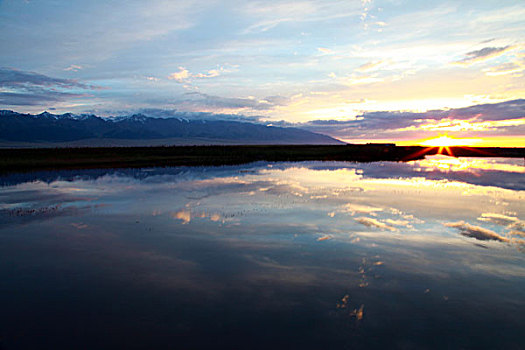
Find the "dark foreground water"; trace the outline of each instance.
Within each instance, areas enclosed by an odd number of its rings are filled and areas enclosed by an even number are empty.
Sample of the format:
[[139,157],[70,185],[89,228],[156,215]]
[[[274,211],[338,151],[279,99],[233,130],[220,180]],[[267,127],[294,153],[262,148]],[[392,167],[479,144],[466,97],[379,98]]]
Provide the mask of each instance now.
[[241,349],[427,349],[523,349],[525,345],[525,175],[522,159],[452,159],[439,156],[416,162],[359,164],[330,162],[262,163],[230,167],[173,168],[67,171],[9,175],[0,180],[0,349],[207,349],[218,348]]

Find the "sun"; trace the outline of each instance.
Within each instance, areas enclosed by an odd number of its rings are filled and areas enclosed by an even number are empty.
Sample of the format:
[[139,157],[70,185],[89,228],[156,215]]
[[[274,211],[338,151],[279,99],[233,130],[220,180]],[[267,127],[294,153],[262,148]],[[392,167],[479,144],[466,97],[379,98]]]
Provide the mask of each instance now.
[[452,151],[451,147],[470,148],[469,146],[482,141],[481,139],[469,138],[457,138],[450,136],[446,134],[442,134],[433,138],[423,140],[419,142],[419,145],[425,146],[425,148],[415,153],[413,156],[414,157],[420,156],[427,153],[438,147],[437,154],[449,155],[450,156],[455,156]]
[[419,144],[423,146],[438,147],[463,146],[468,146],[472,145],[481,141],[481,139],[465,138],[457,138],[451,137],[447,135],[441,135],[438,137],[427,139]]

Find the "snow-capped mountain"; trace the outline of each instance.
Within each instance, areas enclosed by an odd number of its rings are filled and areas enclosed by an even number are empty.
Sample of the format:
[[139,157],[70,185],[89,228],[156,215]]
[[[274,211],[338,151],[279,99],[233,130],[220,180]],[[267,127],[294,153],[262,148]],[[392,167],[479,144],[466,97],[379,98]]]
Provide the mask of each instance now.
[[129,140],[179,139],[192,145],[192,140],[205,140],[205,143],[284,144],[341,144],[342,142],[325,135],[319,134],[296,128],[287,128],[271,126],[248,122],[221,120],[189,120],[183,117],[163,118],[154,118],[141,114],[112,118],[102,118],[94,115],[86,114],[79,115],[68,113],[58,115],[47,112],[35,115],[19,113],[5,110],[0,112],[0,140],[15,142],[67,142],[90,139],[101,140],[112,139]]

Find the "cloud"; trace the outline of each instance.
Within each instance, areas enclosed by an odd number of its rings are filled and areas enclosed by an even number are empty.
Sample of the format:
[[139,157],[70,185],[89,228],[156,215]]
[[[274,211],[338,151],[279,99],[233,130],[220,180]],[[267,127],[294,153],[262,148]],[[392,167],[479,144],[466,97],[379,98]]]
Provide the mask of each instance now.
[[72,226],[80,230],[85,229],[89,227],[87,224],[79,223],[71,223]]
[[[367,18],[369,14],[370,9],[369,5],[371,5],[372,1],[373,0],[361,0],[361,4],[363,8],[362,12],[360,17],[362,21],[365,21]],[[366,23],[364,26],[365,30],[367,27]]]
[[493,231],[477,226],[472,225],[463,221],[457,221],[459,222],[444,223],[445,226],[450,227],[457,228],[462,235],[480,240],[494,240],[502,242],[509,242],[509,239],[500,235]]
[[356,318],[357,321],[361,321],[363,319],[364,313],[364,305],[365,304],[361,305],[359,309],[354,309],[351,313],[350,315]]
[[316,49],[321,53],[326,54],[330,54],[334,53],[334,51],[330,49],[322,47],[320,47]]
[[176,80],[177,82],[182,83],[191,76],[188,70],[183,67],[179,67],[179,71],[173,73],[168,76],[168,79],[172,80]]
[[411,227],[410,222],[406,220],[402,220],[396,219],[398,220],[390,219],[386,219],[385,221],[389,224],[396,226],[408,227],[409,228]]
[[358,72],[368,72],[376,69],[381,67],[382,66],[388,62],[384,60],[378,60],[376,61],[371,61],[364,64],[355,69]]
[[[149,117],[162,118],[175,118],[193,120],[215,120],[236,121],[240,121],[256,123],[260,122],[260,117],[256,116],[247,116],[240,114],[224,114],[220,113],[198,112],[179,111],[175,109],[142,108],[142,109],[133,110],[130,114],[142,114]],[[130,115],[129,109],[124,111],[113,111],[106,113],[113,115]]]
[[[109,2],[94,1],[87,4],[81,1],[55,2],[47,2],[31,1],[30,5],[20,8],[17,3],[2,4],[2,29],[7,39],[2,50],[17,51],[17,57],[25,57],[49,65],[62,60],[67,62],[69,57],[80,57],[87,62],[95,60],[99,61],[117,56],[128,49],[133,48],[134,54],[141,51],[137,44],[146,44],[150,41],[180,30],[191,28],[198,18],[198,14],[208,7],[213,6],[212,2],[199,2],[192,0],[182,0],[174,2],[163,0],[140,1],[136,0],[117,0]],[[54,21],[52,26],[44,19],[52,17]]]
[[76,98],[88,97],[92,95],[84,94],[77,94],[44,90],[43,89],[39,92],[34,90],[31,92],[18,93],[4,92],[0,92],[0,104],[4,105],[19,106],[39,106],[46,103],[51,103],[67,101],[67,100]]
[[79,65],[71,65],[63,70],[68,71],[75,71],[75,72],[80,70],[84,68],[83,67]]
[[0,68],[0,87],[15,88],[33,86],[47,87],[52,88],[52,87],[67,88],[94,89],[99,87],[78,82],[77,80],[67,79],[55,78],[34,72],[23,71],[11,68]]
[[242,33],[247,34],[268,31],[282,24],[290,23],[330,21],[335,19],[355,16],[359,14],[359,7],[355,3],[344,0],[333,1],[326,3],[315,1],[294,1],[287,0],[283,1],[259,1],[249,2],[240,8],[242,16],[255,20]]
[[23,71],[11,68],[0,68],[0,103],[4,105],[23,106],[35,106],[43,104],[66,101],[72,99],[91,96],[85,93],[79,93],[78,90],[96,90],[101,89],[100,87],[79,82],[76,80],[50,77],[45,75],[34,72]]
[[300,21],[307,17],[315,13],[315,4],[307,1],[298,1],[296,2],[286,2],[270,3],[262,2],[248,3],[242,10],[244,14],[258,19],[258,21],[246,28],[244,34],[256,32],[265,32],[279,25],[279,24],[287,22]]
[[416,134],[422,130],[443,131],[477,131],[482,138],[483,132],[500,135],[521,133],[525,127],[523,121],[525,114],[525,99],[520,99],[491,104],[483,104],[462,108],[435,110],[420,112],[387,111],[365,112],[351,119],[345,120],[316,120],[294,125],[297,127],[343,139],[372,139],[376,137],[384,138],[398,138],[404,135]]
[[184,210],[184,209],[177,212],[171,214],[172,217],[176,219],[181,220],[183,224],[187,224],[191,222],[191,212],[188,210]]
[[344,206],[344,210],[350,212],[351,215],[355,215],[357,213],[375,215],[376,212],[379,212],[383,210],[380,208],[359,204],[357,204],[349,203]]
[[392,231],[397,231],[396,227],[391,226],[372,218],[364,217],[360,217],[353,219],[356,221],[368,227],[376,227],[382,229],[386,229]]
[[286,103],[286,99],[282,99],[277,96],[271,96],[263,99],[247,98],[235,98],[216,96],[198,92],[189,92],[185,94],[186,98],[182,102],[194,105],[228,109],[241,109],[264,110],[268,110]]
[[525,232],[517,230],[511,230],[509,233],[510,235],[515,236],[521,237],[525,238]]
[[180,83],[184,83],[188,81],[192,78],[213,78],[221,75],[221,73],[227,71],[223,67],[216,69],[209,70],[205,73],[197,73],[193,74],[183,67],[178,67],[179,71],[173,73],[168,76],[168,79],[176,81]]
[[323,241],[332,239],[334,237],[331,235],[324,235],[322,236],[317,238],[317,241]]
[[510,74],[517,74],[523,72],[525,69],[525,60],[520,60],[522,61],[508,62],[499,65],[483,69],[483,73],[484,71],[487,76],[498,76]]
[[268,96],[260,100],[270,104],[271,104],[275,106],[284,106],[290,103],[291,99],[287,97],[278,95],[274,95],[272,96]]
[[341,80],[341,83],[348,86],[360,85],[364,85],[381,82],[385,80],[384,79],[376,76],[376,74],[359,76],[353,74],[348,77]]
[[460,60],[454,63],[465,65],[469,65],[481,61],[485,60],[501,55],[507,51],[515,47],[509,45],[502,47],[486,47],[482,49],[466,53],[464,58]]
[[505,226],[517,224],[521,223],[520,222],[520,220],[516,217],[507,216],[502,214],[492,213],[482,213],[481,217],[477,220],[483,221],[490,222],[494,223],[498,225]]
[[525,232],[525,222],[516,217],[501,214],[493,213],[484,213],[477,219],[481,221],[490,222],[501,226],[505,226],[508,229],[515,231],[520,231]]
[[193,77],[200,78],[209,78],[216,77],[220,75],[220,71],[216,69],[212,69],[214,70],[208,70],[208,72],[206,73],[202,73],[194,74]]

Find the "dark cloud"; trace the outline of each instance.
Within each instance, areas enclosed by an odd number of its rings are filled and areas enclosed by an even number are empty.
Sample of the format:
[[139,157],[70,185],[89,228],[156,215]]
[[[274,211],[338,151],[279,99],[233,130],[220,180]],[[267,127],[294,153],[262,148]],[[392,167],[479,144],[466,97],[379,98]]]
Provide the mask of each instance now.
[[455,62],[461,64],[470,64],[479,61],[483,60],[499,55],[512,48],[511,46],[506,46],[504,47],[486,47],[482,49],[466,53],[464,58]]
[[493,38],[485,40],[484,40],[480,42],[480,44],[484,44],[495,41],[496,39],[497,38]]
[[472,225],[463,221],[447,223],[443,224],[448,227],[452,227],[458,229],[462,235],[480,240],[494,240],[502,242],[509,242],[509,239],[498,234],[490,230],[477,226]]
[[186,94],[186,99],[181,102],[195,104],[199,106],[222,108],[247,108],[255,110],[268,110],[273,108],[273,107],[282,105],[285,103],[286,99],[279,96],[271,96],[260,100],[248,98],[233,98],[217,96],[198,92],[190,92]]
[[[492,104],[482,104],[463,108],[436,110],[418,113],[412,112],[389,111],[367,112],[357,116],[352,120],[316,120],[294,126],[336,137],[349,139],[354,138],[371,138],[375,136],[384,138],[398,136],[403,133],[416,132],[421,125],[444,120],[464,120],[476,122],[496,121],[525,118],[525,98]],[[517,126],[509,126],[507,127],[495,127],[487,131],[495,135],[502,135],[510,133],[523,132],[523,127]]]
[[95,89],[96,87],[78,82],[78,81],[69,79],[53,78],[39,73],[22,71],[10,68],[0,68],[0,87],[9,87],[14,88],[28,86],[57,87],[66,88]]
[[[458,119],[469,119],[476,118],[477,121],[504,120],[510,119],[525,118],[525,99],[519,99],[492,104],[486,104],[476,105],[468,107],[448,110],[449,111],[441,111],[442,115],[444,117]],[[439,111],[432,111],[424,113],[427,114],[438,113]]]
[[[315,120],[304,123],[292,123],[284,120],[271,122],[273,126],[296,127],[340,138],[371,138],[375,136],[387,137],[392,136],[399,136],[399,129],[412,129],[417,132],[420,125],[436,122],[446,119],[455,120],[465,120],[479,122],[525,118],[525,99],[519,99],[493,104],[484,104],[471,106],[463,108],[436,110],[418,113],[412,112],[390,111],[366,112],[351,120]],[[196,109],[208,107],[223,108],[244,108],[258,110],[263,114],[265,110],[269,110],[277,106],[285,105],[290,100],[281,96],[272,96],[259,100],[244,98],[228,98],[196,92],[187,93],[183,99],[171,102],[173,106],[184,108],[191,106]],[[225,114],[202,112],[186,112],[175,109],[162,109],[149,108],[133,110],[134,112],[153,117],[166,118],[176,117],[191,119],[205,119],[234,120],[254,122],[261,122],[266,119],[263,115],[255,116],[248,116],[240,114]],[[492,131],[493,135],[522,135],[525,131],[525,126],[510,126],[508,127],[494,128],[483,135],[489,135]],[[108,115],[130,115],[130,110],[123,111],[92,111]]]
[[32,92],[18,93],[4,92],[0,92],[0,104],[4,105],[21,106],[38,106],[43,103],[47,103],[65,101],[72,98],[77,98],[89,96],[85,94],[77,94],[62,92],[41,90],[43,91],[40,93]]
[[84,93],[77,93],[73,91],[99,89],[99,87],[82,83],[75,80],[50,77],[39,73],[23,71],[10,68],[0,68],[0,89],[5,91],[0,91],[0,104],[18,106],[33,106],[55,102],[65,101],[69,99],[90,96]]
[[286,105],[290,103],[290,99],[286,97],[278,95],[273,95],[275,96],[269,96],[264,98],[263,100],[275,106],[282,106]]

